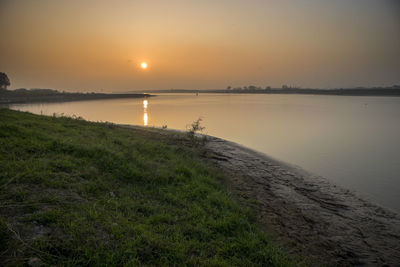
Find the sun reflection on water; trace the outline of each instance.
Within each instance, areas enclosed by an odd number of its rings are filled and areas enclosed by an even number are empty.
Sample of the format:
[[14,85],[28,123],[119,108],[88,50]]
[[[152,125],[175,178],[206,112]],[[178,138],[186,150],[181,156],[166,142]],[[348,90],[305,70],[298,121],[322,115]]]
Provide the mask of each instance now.
[[146,110],[143,117],[144,122],[144,126],[147,126],[148,124],[148,113],[147,115]]
[[148,126],[148,115],[147,110],[148,104],[148,100],[144,99],[146,100],[143,100],[143,113],[144,111],[143,118],[143,122],[144,126]]

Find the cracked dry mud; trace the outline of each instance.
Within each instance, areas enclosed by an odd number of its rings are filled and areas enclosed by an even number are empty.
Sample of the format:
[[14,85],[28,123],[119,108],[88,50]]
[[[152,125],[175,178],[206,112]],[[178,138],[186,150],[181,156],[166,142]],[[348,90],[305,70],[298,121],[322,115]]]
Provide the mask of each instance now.
[[210,152],[212,161],[231,174],[228,183],[234,194],[243,199],[251,199],[256,200],[254,204],[250,204],[255,211],[259,223],[266,233],[273,236],[291,254],[300,254],[308,256],[315,265],[325,264],[329,266],[352,266],[356,265],[379,266],[400,266],[400,217],[395,213],[361,198],[353,192],[332,184],[323,178],[310,174],[297,167],[286,164],[255,151],[246,148],[234,143],[210,136],[206,147]]

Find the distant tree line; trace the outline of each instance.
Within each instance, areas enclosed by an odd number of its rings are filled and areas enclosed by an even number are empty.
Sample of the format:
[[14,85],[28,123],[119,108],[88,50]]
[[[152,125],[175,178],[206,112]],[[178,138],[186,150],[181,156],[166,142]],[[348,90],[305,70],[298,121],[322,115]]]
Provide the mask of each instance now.
[[[287,90],[293,89],[294,90],[298,90],[303,89],[302,87],[294,85],[289,85],[285,84],[280,87],[282,88],[273,88],[270,86],[263,87],[251,85],[248,86],[238,87],[227,86],[225,90],[228,91],[255,91],[276,90],[274,91],[281,89],[286,91]],[[392,85],[394,86],[378,87],[365,87],[345,88],[324,89],[312,88],[304,88],[304,90],[346,90],[353,89],[351,90],[358,89],[367,89],[365,90],[372,89],[400,89],[400,85]]]
[[23,94],[29,95],[33,94],[38,96],[41,95],[56,95],[64,93],[65,92],[60,92],[56,90],[52,89],[33,88],[29,89],[23,88],[19,88],[14,90],[13,91],[14,94],[25,95]]
[[[248,85],[250,86],[239,87],[235,87],[229,86],[225,89],[227,90],[238,91],[253,91],[266,90],[270,90],[272,89],[271,86],[267,86],[263,87],[252,85]],[[298,86],[286,85],[282,85],[281,89],[299,89],[302,88]]]
[[268,90],[272,88],[269,86],[263,87],[265,88],[252,85],[248,85],[250,86],[239,87],[235,87],[233,88],[232,86],[228,86],[226,89],[226,90],[239,91],[243,90],[248,91],[264,90]]

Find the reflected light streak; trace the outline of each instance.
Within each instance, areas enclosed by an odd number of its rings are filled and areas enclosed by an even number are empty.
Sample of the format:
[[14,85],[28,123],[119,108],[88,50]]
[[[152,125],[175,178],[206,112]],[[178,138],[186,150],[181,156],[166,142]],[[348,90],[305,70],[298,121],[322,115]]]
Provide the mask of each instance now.
[[148,126],[148,115],[146,111],[145,111],[143,116],[144,126]]
[[143,115],[143,122],[144,126],[148,126],[148,117],[147,110],[148,104],[148,100],[144,99],[146,100],[143,100],[143,110],[144,114]]

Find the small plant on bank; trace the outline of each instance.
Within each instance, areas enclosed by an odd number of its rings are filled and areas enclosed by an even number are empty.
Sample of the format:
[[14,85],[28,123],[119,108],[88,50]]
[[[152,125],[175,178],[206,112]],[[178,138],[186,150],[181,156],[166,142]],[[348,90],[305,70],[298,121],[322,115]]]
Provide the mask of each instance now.
[[205,129],[205,127],[201,125],[201,123],[203,119],[200,117],[189,125],[187,127],[187,136],[190,141],[193,145],[205,144],[206,140],[206,136],[200,137],[196,136]]

